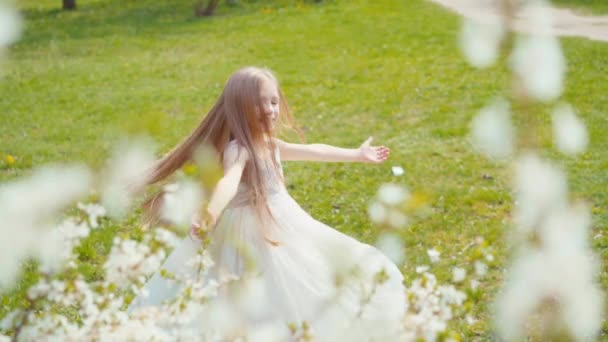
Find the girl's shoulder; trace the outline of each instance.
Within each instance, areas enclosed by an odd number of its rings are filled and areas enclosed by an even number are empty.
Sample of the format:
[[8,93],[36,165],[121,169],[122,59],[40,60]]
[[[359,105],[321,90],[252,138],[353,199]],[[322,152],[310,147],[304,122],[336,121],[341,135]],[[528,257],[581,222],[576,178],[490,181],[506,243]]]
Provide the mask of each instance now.
[[231,154],[243,152],[247,153],[247,149],[236,141],[237,140],[230,140],[225,146],[224,150],[224,154]]
[[235,162],[239,159],[244,158],[245,160],[249,158],[249,154],[246,148],[241,145],[235,140],[231,140],[225,146],[223,154],[224,164],[228,163],[231,164]]

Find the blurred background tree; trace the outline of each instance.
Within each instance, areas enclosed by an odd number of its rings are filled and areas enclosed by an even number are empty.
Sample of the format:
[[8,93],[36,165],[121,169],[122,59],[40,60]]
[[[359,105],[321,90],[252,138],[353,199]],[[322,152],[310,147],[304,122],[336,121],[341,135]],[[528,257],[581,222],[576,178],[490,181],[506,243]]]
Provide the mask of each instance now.
[[76,9],[76,0],[63,0],[63,9],[66,10],[71,10]]

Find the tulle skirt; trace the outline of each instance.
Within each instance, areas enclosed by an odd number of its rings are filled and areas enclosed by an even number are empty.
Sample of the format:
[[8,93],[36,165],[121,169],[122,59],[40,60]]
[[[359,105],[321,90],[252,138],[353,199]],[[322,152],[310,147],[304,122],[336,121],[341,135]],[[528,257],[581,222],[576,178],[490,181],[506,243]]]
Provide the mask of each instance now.
[[[378,250],[371,246],[362,243],[314,219],[300,207],[284,189],[269,196],[268,203],[273,220],[261,219],[251,205],[233,205],[225,210],[212,234],[208,250],[215,264],[206,272],[201,274],[200,269],[189,266],[187,261],[197,254],[201,246],[200,242],[186,236],[168,258],[162,268],[174,274],[186,274],[203,282],[233,275],[239,277],[245,274],[258,274],[266,291],[265,304],[260,307],[266,312],[256,317],[266,319],[277,319],[296,324],[307,323],[318,340],[332,339],[335,332],[356,321],[360,322],[359,327],[370,325],[384,334],[390,334],[389,330],[399,325],[406,308],[402,275],[396,266]],[[136,297],[129,309],[153,305],[160,305],[163,301],[173,299],[181,287],[158,272],[148,281],[145,288],[149,295]]]

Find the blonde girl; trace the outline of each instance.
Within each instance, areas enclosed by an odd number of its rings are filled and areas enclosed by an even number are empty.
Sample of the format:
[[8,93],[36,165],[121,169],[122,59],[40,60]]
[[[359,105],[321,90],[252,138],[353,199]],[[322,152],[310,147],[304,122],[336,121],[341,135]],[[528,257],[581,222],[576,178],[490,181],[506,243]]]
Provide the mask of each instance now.
[[[157,162],[148,179],[149,185],[163,180],[192,159],[197,148],[204,144],[212,146],[220,156],[224,169],[224,174],[215,187],[205,211],[195,215],[190,236],[184,239],[162,267],[172,273],[189,273],[196,277],[197,270],[188,268],[186,261],[197,253],[201,247],[198,237],[201,227],[213,227],[208,234],[211,242],[208,248],[215,265],[199,280],[203,282],[228,276],[240,277],[251,270],[252,259],[254,272],[262,280],[267,293],[268,303],[264,307],[263,319],[277,319],[293,323],[312,322],[312,329],[322,336],[331,332],[334,319],[346,321],[354,317],[375,322],[395,321],[401,317],[405,306],[401,274],[396,266],[379,251],[335,230],[311,217],[290,196],[285,187],[281,161],[309,161],[382,163],[389,157],[389,149],[383,146],[371,146],[371,136],[358,148],[350,149],[321,144],[299,144],[286,142],[277,138],[278,126],[287,126],[296,130],[287,102],[276,78],[270,70],[256,67],[246,67],[235,72],[229,79],[217,102],[190,136]],[[175,296],[180,286],[157,274],[146,285],[149,296],[136,298],[130,308],[159,304]],[[336,297],[336,277],[346,265],[356,266],[358,275],[352,284],[340,285],[341,294]],[[336,310],[324,310],[330,302],[335,302]],[[162,192],[151,200],[162,204]]]

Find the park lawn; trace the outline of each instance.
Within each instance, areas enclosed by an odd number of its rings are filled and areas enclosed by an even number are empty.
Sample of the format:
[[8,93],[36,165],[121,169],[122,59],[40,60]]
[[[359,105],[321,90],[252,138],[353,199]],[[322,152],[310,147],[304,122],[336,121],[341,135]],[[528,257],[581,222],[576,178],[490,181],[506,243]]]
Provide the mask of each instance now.
[[584,14],[597,14],[604,15],[608,14],[608,2],[603,0],[553,0],[552,3],[560,7],[571,8],[575,10]]
[[[469,123],[475,112],[491,99],[508,91],[510,80],[505,58],[488,70],[476,70],[468,66],[457,47],[460,18],[432,3],[421,0],[399,1],[244,1],[232,6],[222,4],[213,18],[194,18],[190,1],[135,1],[101,0],[79,1],[78,11],[61,12],[59,0],[29,0],[19,2],[26,19],[26,32],[20,41],[10,49],[0,85],[0,155],[0,181],[7,182],[47,163],[83,161],[98,171],[120,137],[129,132],[145,130],[158,142],[157,153],[165,152],[191,131],[218,96],[226,79],[234,70],[247,65],[267,66],[276,72],[307,141],[355,147],[370,135],[391,148],[391,159],[383,165],[284,163],[288,186],[295,199],[316,218],[367,243],[373,243],[380,232],[370,222],[365,211],[377,188],[386,181],[401,184],[428,197],[431,211],[400,232],[406,247],[406,261],[400,266],[408,283],[417,277],[415,266],[431,263],[425,251],[434,247],[441,251],[441,260],[430,268],[441,283],[450,282],[454,266],[471,268],[469,256],[464,252],[480,236],[494,249],[495,261],[473,297],[472,312],[479,322],[470,326],[458,319],[452,327],[466,340],[491,337],[491,301],[500,286],[510,253],[505,240],[511,210],[510,173],[506,163],[493,163],[474,153],[467,140]],[[608,45],[579,38],[562,39],[569,67],[563,100],[572,103],[589,125],[592,146],[579,158],[565,158],[554,151],[548,134],[543,134],[544,153],[568,170],[573,197],[587,200],[593,211],[592,247],[604,260],[608,254],[608,237],[603,233],[608,223],[608,140],[607,136],[608,84],[603,77],[608,71]],[[97,232],[80,247],[80,268],[89,279],[97,279],[115,234],[136,234],[138,212]],[[23,303],[23,290],[35,280],[31,264],[19,285],[3,296],[0,316]],[[549,107],[540,107],[535,114],[549,127]],[[399,178],[391,175],[391,165],[401,165],[406,173]],[[608,284],[607,267],[603,265],[599,277],[605,289]],[[7,165],[5,154],[15,156],[15,164]]]

